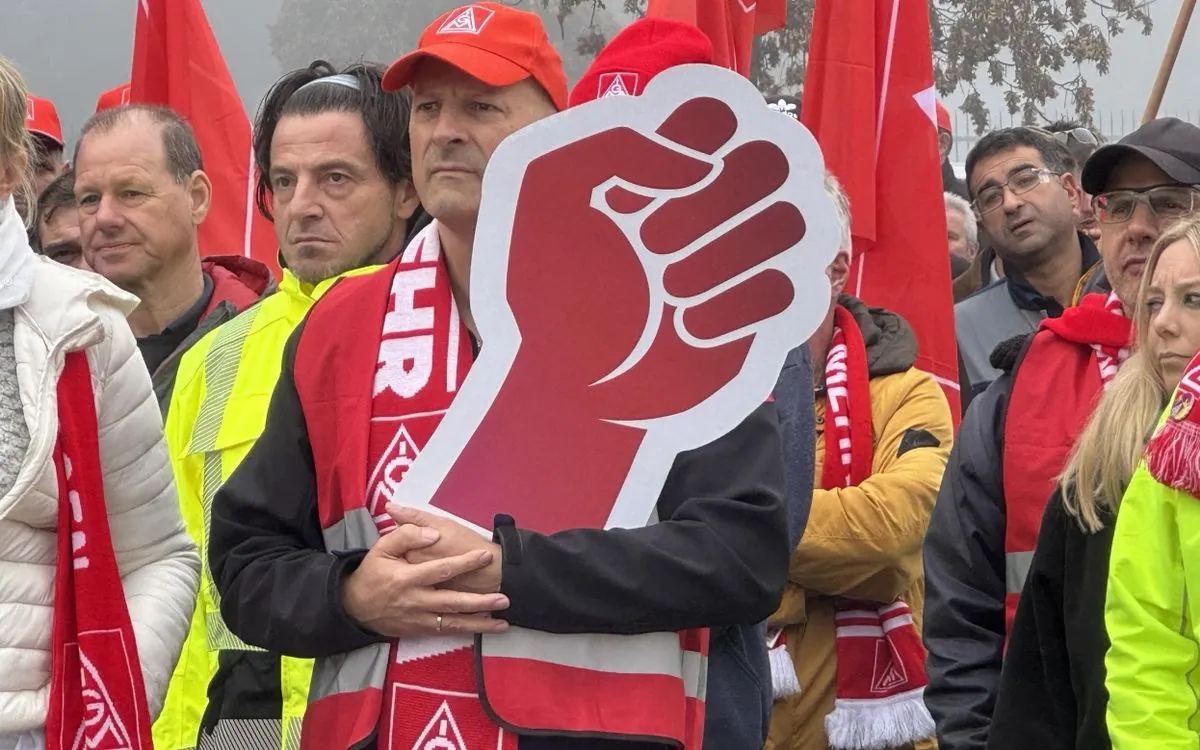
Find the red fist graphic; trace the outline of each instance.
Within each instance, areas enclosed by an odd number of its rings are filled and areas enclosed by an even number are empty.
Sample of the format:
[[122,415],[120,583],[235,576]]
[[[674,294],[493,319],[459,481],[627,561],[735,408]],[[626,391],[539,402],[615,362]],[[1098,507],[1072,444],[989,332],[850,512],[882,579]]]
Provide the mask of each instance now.
[[[545,532],[572,528],[642,525],[648,520],[675,454],[713,440],[731,429],[768,395],[787,351],[805,340],[823,317],[829,298],[824,269],[836,249],[832,206],[821,189],[823,170],[815,144],[803,128],[767,108],[751,85],[734,74],[712,67],[664,73],[639,100],[604,100],[535,125],[501,146],[489,167],[473,257],[472,306],[484,343],[482,355],[440,430],[468,431],[430,496],[432,506],[487,530],[497,512],[510,514],[523,526]],[[430,476],[419,458],[405,483]],[[713,92],[713,96],[679,99],[680,90]],[[686,85],[661,79],[691,75]]]

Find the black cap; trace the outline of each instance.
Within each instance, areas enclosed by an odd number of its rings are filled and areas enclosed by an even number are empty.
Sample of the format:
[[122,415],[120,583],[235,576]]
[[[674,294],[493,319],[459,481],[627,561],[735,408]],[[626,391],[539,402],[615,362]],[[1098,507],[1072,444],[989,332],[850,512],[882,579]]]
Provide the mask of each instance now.
[[1176,182],[1189,185],[1200,185],[1200,128],[1175,118],[1165,117],[1150,121],[1116,143],[1101,147],[1089,159],[1084,167],[1082,175],[1082,186],[1087,193],[1096,194],[1106,191],[1109,177],[1112,171],[1121,160],[1132,153],[1140,154],[1149,159]]

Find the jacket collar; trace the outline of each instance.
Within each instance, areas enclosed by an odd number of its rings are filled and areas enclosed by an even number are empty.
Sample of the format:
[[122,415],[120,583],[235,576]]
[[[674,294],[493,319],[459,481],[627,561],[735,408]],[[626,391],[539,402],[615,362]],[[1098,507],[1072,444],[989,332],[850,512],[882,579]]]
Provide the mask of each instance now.
[[275,285],[274,279],[268,267],[258,261],[240,256],[206,256],[201,259],[201,267],[206,276],[212,279],[214,287],[209,303],[204,312],[204,317],[211,315],[223,302],[229,302],[237,313],[249,307],[272,291]]
[[10,309],[21,305],[26,302],[31,294],[34,276],[33,263],[35,256],[29,244],[28,236],[20,216],[16,210],[14,200],[10,197],[0,205],[0,309]]
[[860,300],[844,292],[838,299],[838,304],[850,311],[858,325],[862,334],[867,353],[869,377],[874,378],[906,371],[914,366],[918,350],[916,336],[910,325],[895,313],[879,308],[870,308]]
[[301,281],[288,269],[284,268],[278,291],[292,300],[308,306],[315,304],[333,285],[343,278],[369,274],[386,267],[382,265],[373,265],[347,271],[334,277],[321,281],[316,284],[309,284]]
[[[1017,269],[1006,262],[1004,264],[1006,285],[1015,305],[1020,309],[1034,311],[1045,311],[1048,317],[1059,317],[1064,308],[1053,298],[1040,295]],[[1077,233],[1082,255],[1082,265],[1080,271],[1080,278],[1101,260],[1099,252],[1091,238],[1082,233]]]

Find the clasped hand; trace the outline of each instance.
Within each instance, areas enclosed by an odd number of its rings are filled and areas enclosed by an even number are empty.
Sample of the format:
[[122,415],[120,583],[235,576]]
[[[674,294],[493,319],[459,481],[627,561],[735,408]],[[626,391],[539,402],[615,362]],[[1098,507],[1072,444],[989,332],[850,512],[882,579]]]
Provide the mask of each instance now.
[[508,623],[492,615],[509,607],[508,598],[500,593],[502,558],[500,547],[455,521],[411,508],[388,506],[388,512],[399,527],[380,538],[368,553],[359,567],[343,584],[343,604],[347,614],[365,628],[391,638],[416,635],[494,633],[506,631]]

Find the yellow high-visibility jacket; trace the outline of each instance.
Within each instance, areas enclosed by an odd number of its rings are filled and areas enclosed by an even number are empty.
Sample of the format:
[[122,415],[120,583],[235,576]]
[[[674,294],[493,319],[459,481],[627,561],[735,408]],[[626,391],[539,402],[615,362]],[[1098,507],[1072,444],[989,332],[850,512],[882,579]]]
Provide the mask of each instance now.
[[[310,309],[338,278],[308,286],[286,270],[278,291],[210,333],[193,346],[181,360],[165,427],[186,528],[199,546],[203,566],[200,590],[189,633],[169,688],[166,705],[153,727],[155,750],[189,750],[196,747],[201,724],[226,746],[297,750],[311,677],[312,661],[272,655],[243,643],[226,627],[220,615],[219,596],[208,565],[208,529],[213,496],[247,454],[264,429],[269,402],[280,373],[285,343]],[[380,266],[354,270],[344,275],[370,274]]]
[[1105,622],[1112,645],[1106,657],[1106,685],[1110,694],[1106,719],[1114,750],[1195,750],[1200,744],[1200,498],[1158,482],[1144,463],[1136,471],[1125,494],[1117,518],[1111,556]]

